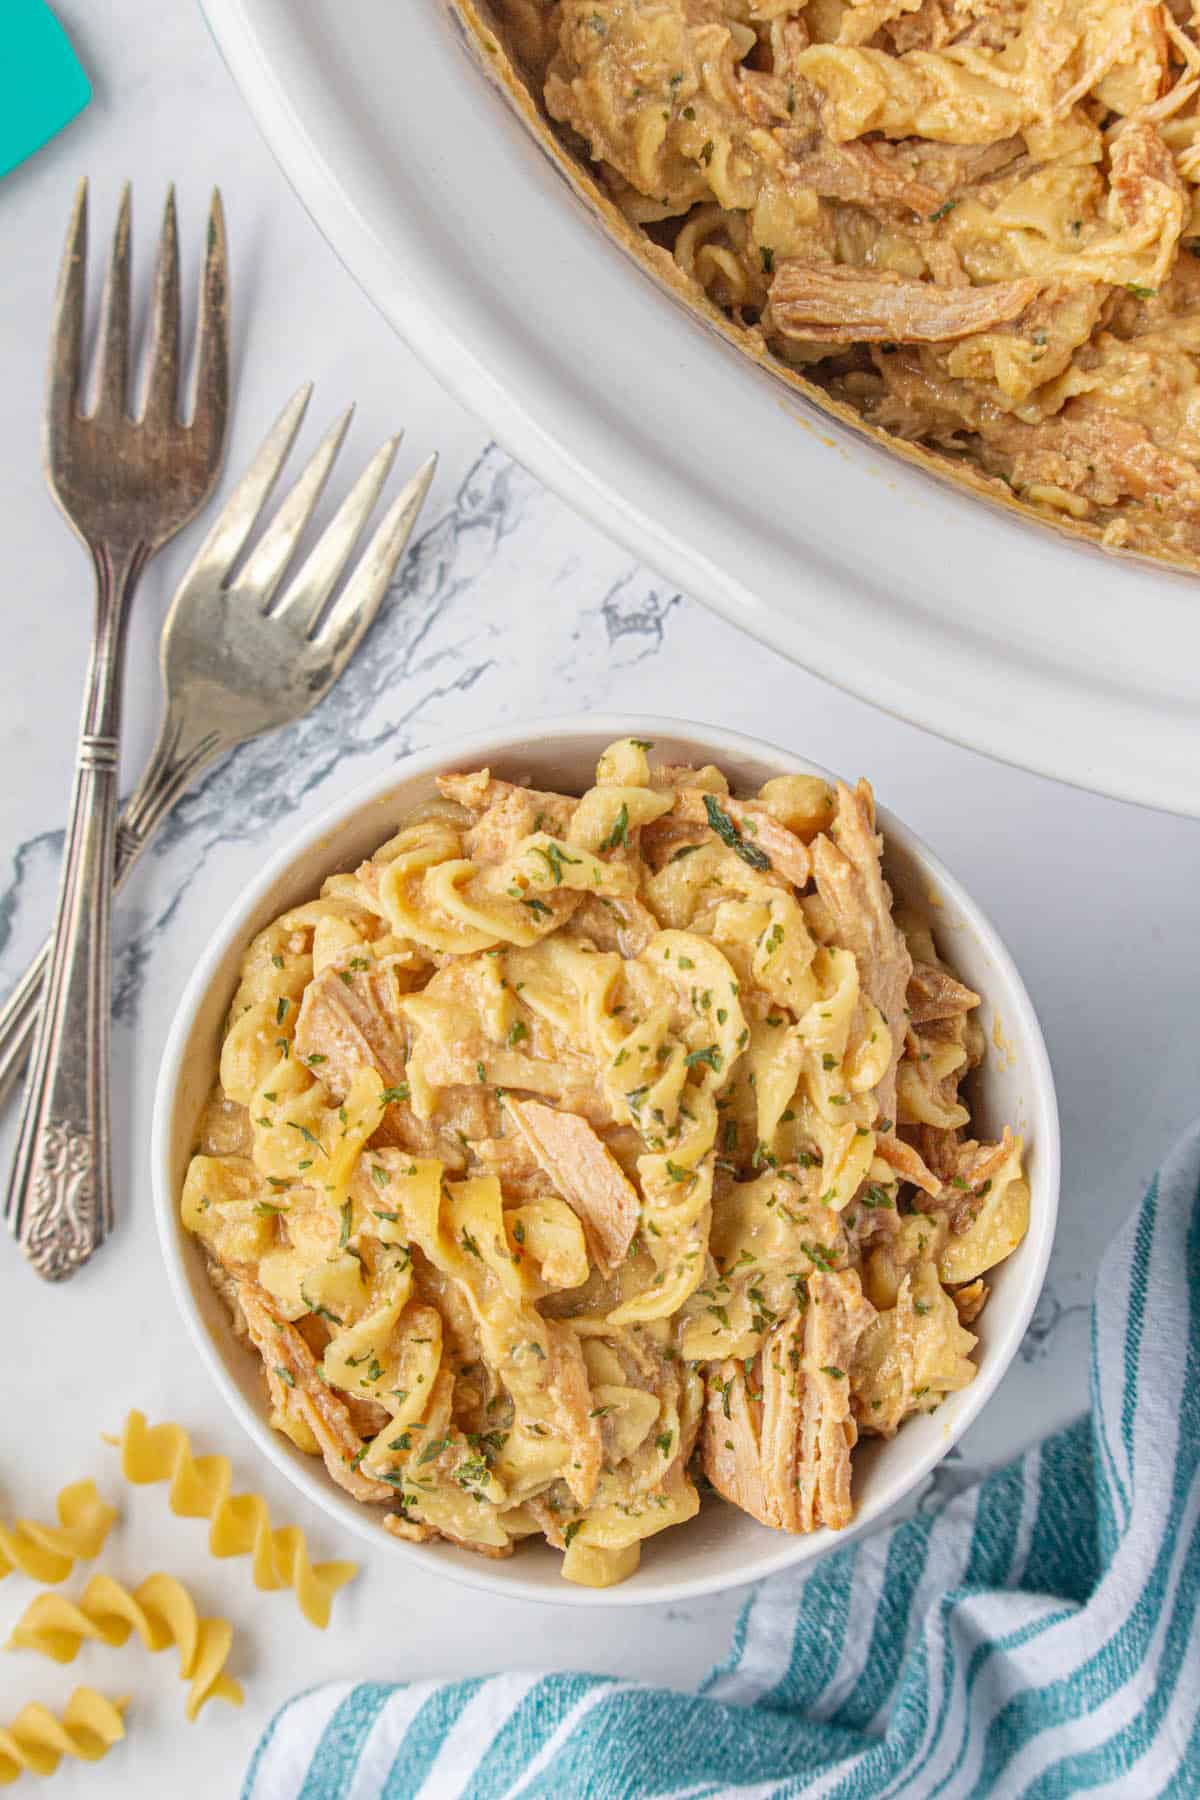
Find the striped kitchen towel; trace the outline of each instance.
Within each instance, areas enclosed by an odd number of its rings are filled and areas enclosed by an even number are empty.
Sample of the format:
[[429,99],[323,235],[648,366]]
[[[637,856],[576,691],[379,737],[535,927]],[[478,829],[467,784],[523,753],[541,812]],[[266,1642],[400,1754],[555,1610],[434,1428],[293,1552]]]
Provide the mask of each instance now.
[[285,1705],[262,1738],[245,1781],[243,1800],[633,1800],[654,1796],[837,1796],[839,1800],[1101,1796],[1108,1800],[1200,1794],[1200,1126],[1178,1146],[1104,1260],[1093,1309],[1091,1415],[939,1506],[796,1572],[760,1584],[742,1612],[729,1659],[692,1695],[591,1676],[517,1673],[457,1682],[341,1684],[319,1688]]

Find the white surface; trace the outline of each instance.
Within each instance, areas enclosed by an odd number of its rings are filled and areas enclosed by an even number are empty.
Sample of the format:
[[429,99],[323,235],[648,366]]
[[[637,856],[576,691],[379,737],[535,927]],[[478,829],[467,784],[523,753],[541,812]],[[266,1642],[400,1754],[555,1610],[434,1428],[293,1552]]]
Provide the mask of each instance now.
[[926,1476],[950,1453],[986,1404],[1023,1341],[1042,1287],[1054,1236],[1059,1186],[1059,1122],[1047,1054],[1031,999],[983,909],[934,855],[881,806],[887,875],[898,904],[928,913],[934,894],[937,930],[960,978],[985,997],[977,1022],[989,1036],[999,1024],[1007,1050],[982,1068],[971,1103],[979,1136],[997,1137],[1006,1123],[1028,1143],[1031,1225],[1022,1244],[997,1273],[980,1327],[976,1379],[930,1414],[910,1420],[894,1440],[860,1445],[855,1458],[856,1519],[839,1537],[825,1529],[799,1538],[769,1531],[732,1507],[710,1503],[687,1527],[662,1532],[644,1544],[639,1572],[612,1590],[593,1590],[562,1583],[559,1554],[540,1544],[498,1562],[443,1546],[424,1547],[381,1537],[378,1515],[350,1499],[318,1464],[272,1430],[258,1360],[233,1338],[224,1304],[215,1296],[198,1245],[179,1221],[179,1198],[248,942],[279,915],[313,897],[328,876],[355,868],[393,835],[398,818],[437,796],[436,773],[484,768],[539,788],[583,794],[607,745],[626,737],[648,738],[664,764],[718,765],[736,793],[751,794],[778,773],[832,774],[775,746],[708,726],[641,713],[547,720],[514,738],[511,730],[463,738],[405,761],[307,822],[220,922],[185,991],[169,1034],[156,1093],[152,1148],[154,1196],[165,1258],[183,1314],[229,1405],[258,1447],[342,1528],[365,1538],[401,1578],[412,1567],[444,1571],[495,1594],[590,1608],[690,1602],[826,1554],[918,1496]]
[[[508,462],[399,344],[322,243],[267,154],[194,9],[153,0],[58,0],[98,88],[92,110],[0,189],[5,278],[0,294],[0,378],[5,396],[0,531],[4,552],[4,649],[0,677],[0,987],[10,984],[43,930],[52,894],[88,629],[88,568],[45,493],[36,459],[47,310],[76,178],[92,174],[98,231],[108,230],[121,178],[136,176],[144,253],[168,178],[176,178],[192,270],[209,185],[223,183],[233,241],[240,380],[232,459],[239,466],[300,378],[319,379],[307,445],[349,396],[362,403],[350,448],[360,457],[403,420],[410,468],[433,446],[444,455],[422,538],[394,603],[336,698],[306,729],[240,757],[190,801],[161,851],[149,857],[119,906],[116,1128],[120,1229],[95,1266],[63,1291],[47,1290],[0,1244],[0,1302],[7,1330],[0,1440],[0,1512],[44,1514],[56,1484],[90,1470],[126,1510],[106,1566],[128,1577],[169,1566],[194,1582],[200,1603],[235,1620],[245,1711],[214,1707],[188,1728],[170,1656],[91,1651],[67,1670],[24,1656],[0,1656],[0,1718],[36,1695],[63,1700],[77,1677],[137,1696],[128,1744],[98,1768],[61,1771],[48,1794],[121,1797],[167,1790],[179,1800],[232,1796],[256,1734],[285,1695],[328,1676],[398,1677],[560,1664],[689,1684],[725,1652],[737,1598],[591,1617],[477,1596],[421,1572],[398,1577],[369,1555],[324,1637],[304,1626],[287,1594],[256,1596],[244,1564],[209,1562],[201,1524],[173,1519],[158,1488],[124,1494],[99,1433],[117,1426],[130,1405],[187,1423],[198,1447],[229,1453],[239,1485],[261,1484],[279,1517],[303,1522],[320,1557],[352,1548],[247,1447],[189,1341],[166,1288],[152,1216],[149,1140],[152,1093],[169,1021],[192,966],[221,915],[298,824],[297,807],[321,808],[413,746],[564,709],[675,711],[759,734],[831,766],[872,772],[882,795],[986,903],[1037,1002],[1054,1064],[1064,1125],[1064,1198],[1049,1285],[1021,1355],[965,1448],[974,1461],[1002,1458],[1086,1403],[1086,1306],[1101,1249],[1200,1096],[1195,947],[1200,840],[1195,826],[1060,788],[935,741],[804,675],[645,572]],[[166,598],[195,541],[186,539],[151,568],[139,600],[130,654],[128,769],[146,752],[157,715],[154,643]],[[33,1590],[16,1575],[0,1585],[0,1633]]]
[[434,370],[530,469],[682,587],[829,679],[960,742],[1111,794],[1200,814],[1195,750],[1200,693],[1200,613],[1197,578],[1112,560],[954,490],[834,423],[691,316],[598,227],[553,163],[477,67],[447,0],[357,0],[351,31],[343,0],[202,0],[236,76],[297,190],[353,273]]

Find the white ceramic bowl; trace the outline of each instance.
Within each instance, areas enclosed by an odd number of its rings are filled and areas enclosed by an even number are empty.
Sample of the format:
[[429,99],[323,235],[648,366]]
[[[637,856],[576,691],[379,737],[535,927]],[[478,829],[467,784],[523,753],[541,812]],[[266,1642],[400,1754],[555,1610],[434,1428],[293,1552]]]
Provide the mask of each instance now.
[[439,378],[525,466],[679,587],[814,671],[906,718],[990,754],[1115,796],[1200,814],[1195,748],[1200,698],[1200,584],[1197,579],[1104,556],[942,483],[831,419],[732,346],[657,284],[593,218],[563,171],[486,78],[446,0],[201,0],[218,41],[267,139],[318,225],[365,290]]
[[596,1593],[561,1580],[558,1553],[530,1544],[508,1561],[493,1562],[447,1545],[415,1546],[383,1533],[375,1510],[355,1503],[310,1459],[270,1428],[257,1356],[237,1343],[225,1308],[207,1280],[202,1251],[178,1220],[178,1200],[198,1118],[214,1079],[221,1027],[236,985],[238,967],[249,938],[285,909],[315,895],[327,874],[353,867],[394,832],[397,817],[432,794],[438,772],[489,766],[500,776],[576,793],[590,786],[599,752],[627,734],[650,738],[668,761],[718,763],[736,791],[751,792],[772,775],[791,770],[829,774],[803,759],[743,736],[677,721],[639,717],[552,720],[529,726],[523,738],[493,732],[408,758],[310,823],[270,864],[221,921],[180,1002],[160,1072],[153,1127],[155,1201],[162,1245],[175,1295],[197,1345],[225,1398],[257,1447],[326,1513],[402,1567],[414,1563],[499,1594],[584,1606],[680,1600],[754,1580],[815,1557],[865,1531],[912,1492],[973,1421],[995,1389],[1020,1344],[1042,1286],[1053,1237],[1059,1187],[1059,1128],[1053,1080],[1037,1017],[1015,966],[985,914],[928,850],[882,808],[886,868],[898,901],[927,911],[956,973],[984,996],[980,1022],[1009,1046],[976,1074],[975,1118],[981,1131],[996,1133],[1006,1121],[1025,1135],[1032,1197],[1030,1230],[1017,1252],[990,1277],[993,1293],[979,1323],[978,1376],[932,1415],[912,1418],[890,1442],[864,1442],[855,1453],[856,1520],[848,1530],[795,1537],[772,1532],[722,1501],[708,1501],[696,1519],[646,1542],[640,1572],[623,1585]]

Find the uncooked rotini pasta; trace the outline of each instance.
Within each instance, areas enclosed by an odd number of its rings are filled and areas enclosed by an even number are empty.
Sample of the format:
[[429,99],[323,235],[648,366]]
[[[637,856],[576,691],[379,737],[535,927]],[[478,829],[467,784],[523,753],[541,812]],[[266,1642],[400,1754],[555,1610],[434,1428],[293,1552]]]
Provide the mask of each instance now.
[[118,1514],[116,1509],[101,1498],[92,1480],[82,1480],[63,1488],[55,1500],[59,1523],[54,1527],[22,1518],[10,1528],[0,1523],[0,1580],[16,1569],[41,1584],[54,1584],[66,1579],[78,1560],[90,1560],[98,1555]]
[[560,0],[458,0],[487,41],[489,65],[532,91],[601,212],[678,291],[723,315],[728,330],[760,360],[766,350],[818,401],[1010,505],[1013,499],[1108,546],[1200,564],[1200,442],[1196,422],[1200,233],[1200,32],[1193,9],[1161,0]]
[[180,1654],[180,1678],[190,1683],[185,1715],[192,1722],[208,1699],[218,1698],[240,1707],[244,1697],[240,1684],[224,1670],[232,1645],[232,1628],[225,1619],[200,1617],[190,1594],[180,1581],[166,1573],[155,1573],[132,1591],[104,1573],[93,1576],[75,1603],[62,1594],[45,1593],[35,1597],[11,1631],[8,1648],[32,1650],[63,1664],[73,1661],[85,1641],[101,1642],[114,1647],[123,1646],[135,1631],[147,1651],[156,1653],[176,1644]]
[[124,1735],[123,1713],[128,1704],[128,1697],[112,1700],[83,1685],[73,1692],[60,1718],[38,1702],[26,1705],[8,1727],[0,1728],[0,1786],[12,1785],[24,1771],[42,1777],[54,1774],[64,1757],[87,1762],[99,1762]]
[[[652,745],[630,738],[610,746],[582,798],[496,781],[487,769],[441,777],[440,792],[369,859],[272,923],[248,946],[181,1206],[240,1333],[259,1354],[272,1423],[403,1538],[447,1540],[495,1557],[538,1535],[563,1552],[566,1578],[599,1586],[632,1574],[644,1539],[697,1513],[699,1477],[765,1524],[800,1533],[851,1519],[852,1448],[861,1433],[886,1435],[970,1382],[985,1273],[1020,1243],[1029,1215],[1019,1139],[978,1142],[960,1085],[985,1054],[975,994],[953,978],[922,919],[893,916],[870,791],[787,774],[740,798],[717,769],[652,764]],[[183,1484],[164,1446],[137,1450],[132,1463]]]
[[359,1565],[346,1561],[311,1563],[304,1534],[297,1526],[272,1527],[266,1500],[256,1493],[232,1494],[232,1473],[228,1459],[219,1455],[193,1456],[186,1431],[170,1421],[151,1427],[140,1410],[129,1413],[121,1437],[105,1440],[121,1447],[124,1478],[136,1485],[169,1482],[168,1503],[181,1516],[210,1520],[209,1550],[217,1558],[251,1555],[254,1583],[263,1592],[291,1588],[306,1619],[321,1630],[327,1626],[334,1594],[356,1576]]

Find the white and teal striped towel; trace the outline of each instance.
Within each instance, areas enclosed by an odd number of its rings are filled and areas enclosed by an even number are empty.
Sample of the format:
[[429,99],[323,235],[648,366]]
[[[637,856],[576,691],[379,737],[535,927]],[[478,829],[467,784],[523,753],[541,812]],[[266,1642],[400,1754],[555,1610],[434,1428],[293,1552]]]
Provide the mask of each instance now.
[[588,1676],[503,1674],[483,1680],[327,1686],[296,1698],[280,1711],[261,1741],[246,1779],[242,1800],[639,1800],[653,1796],[836,1796],[841,1800],[1093,1795],[1118,1800],[1200,1795],[1200,1127],[1178,1147],[1105,1259],[1093,1309],[1092,1414],[938,1508],[755,1589],[740,1618],[730,1658],[694,1696]]

